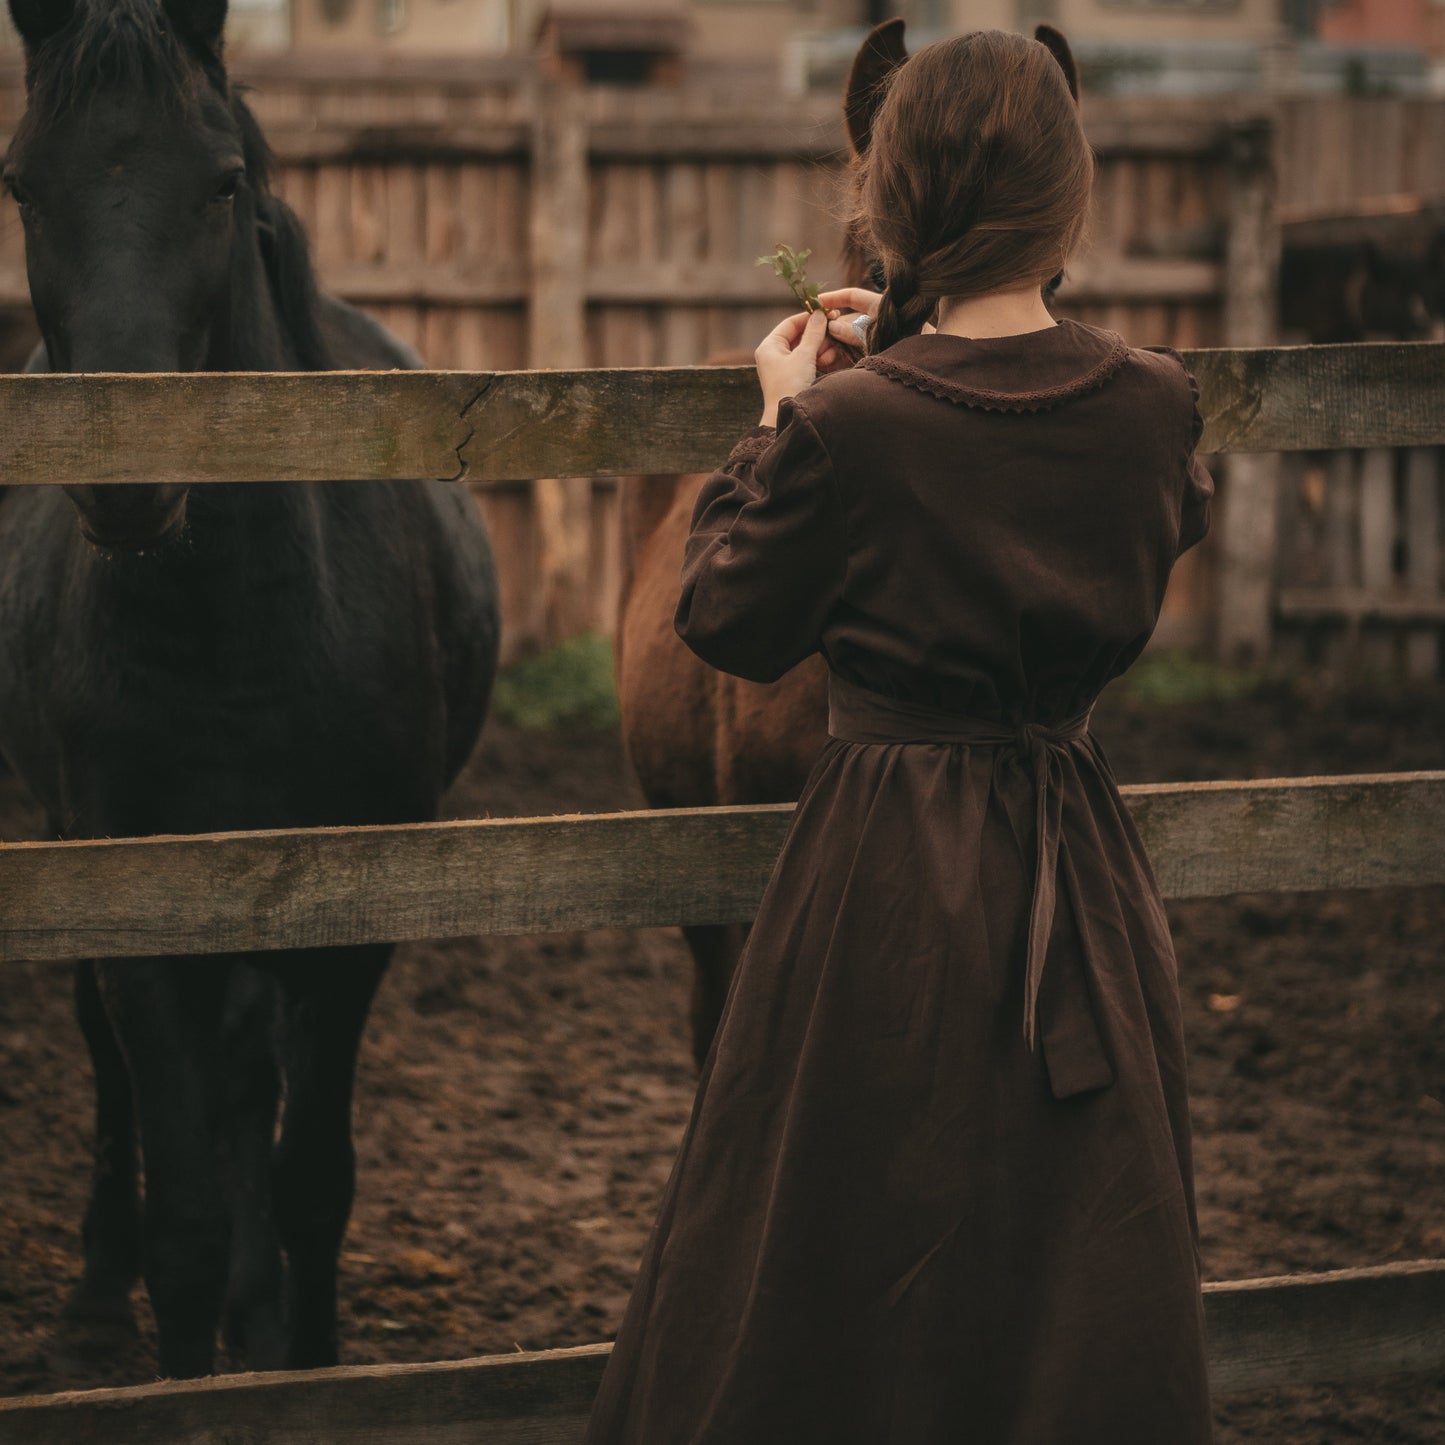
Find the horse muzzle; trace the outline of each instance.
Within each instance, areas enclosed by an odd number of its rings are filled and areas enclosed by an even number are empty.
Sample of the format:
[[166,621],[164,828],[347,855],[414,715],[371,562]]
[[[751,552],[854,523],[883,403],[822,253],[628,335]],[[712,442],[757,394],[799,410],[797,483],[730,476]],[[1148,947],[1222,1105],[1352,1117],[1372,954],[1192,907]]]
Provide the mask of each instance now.
[[185,526],[188,489],[185,485],[120,484],[116,485],[74,485],[64,488],[78,510],[80,530],[87,541],[104,550],[138,553],[158,548],[176,537]]

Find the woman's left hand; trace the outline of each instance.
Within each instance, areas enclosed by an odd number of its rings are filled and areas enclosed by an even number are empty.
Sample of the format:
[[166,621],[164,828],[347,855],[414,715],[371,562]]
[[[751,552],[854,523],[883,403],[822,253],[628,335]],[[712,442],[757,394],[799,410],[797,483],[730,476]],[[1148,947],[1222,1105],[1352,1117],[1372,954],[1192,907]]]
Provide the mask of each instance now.
[[837,347],[827,338],[828,318],[824,310],[794,314],[778,325],[757,347],[755,356],[764,402],[761,426],[776,426],[779,403],[812,385],[821,369],[825,369],[837,360]]

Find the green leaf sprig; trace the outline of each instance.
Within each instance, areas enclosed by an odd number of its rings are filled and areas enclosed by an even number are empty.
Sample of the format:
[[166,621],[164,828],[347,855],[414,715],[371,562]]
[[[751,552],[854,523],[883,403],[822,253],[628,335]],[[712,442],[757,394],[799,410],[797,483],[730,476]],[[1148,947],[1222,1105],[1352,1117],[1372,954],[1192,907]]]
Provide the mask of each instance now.
[[803,309],[809,312],[819,309],[819,287],[807,281],[805,267],[812,253],[810,248],[798,251],[780,242],[772,255],[758,256],[756,265],[772,265],[775,274],[784,280]]

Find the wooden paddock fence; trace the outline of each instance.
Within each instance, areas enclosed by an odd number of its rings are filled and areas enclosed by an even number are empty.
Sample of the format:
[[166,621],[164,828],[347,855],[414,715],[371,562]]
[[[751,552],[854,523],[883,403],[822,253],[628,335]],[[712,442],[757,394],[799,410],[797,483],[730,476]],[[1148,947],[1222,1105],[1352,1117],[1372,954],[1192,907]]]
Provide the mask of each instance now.
[[[276,186],[305,222],[324,286],[372,312],[440,368],[683,366],[755,342],[787,305],[779,282],[752,261],[780,240],[812,247],[815,279],[839,277],[839,177],[846,148],[837,95],[779,96],[770,77],[699,67],[685,89],[573,88],[548,82],[524,59],[449,61],[240,56],[235,65],[276,154]],[[1327,97],[1193,101],[1086,97],[1085,123],[1099,160],[1087,247],[1060,294],[1063,314],[1119,331],[1135,344],[1260,346],[1276,341],[1280,215],[1317,216],[1382,203],[1445,201],[1445,106],[1437,101]],[[1301,476],[1267,455],[1244,455],[1224,469],[1217,531],[1177,567],[1157,636],[1161,644],[1216,645],[1227,658],[1306,657],[1432,676],[1441,663],[1440,546],[1427,558],[1417,505],[1440,511],[1441,480],[1387,514],[1352,472],[1320,462]],[[602,477],[489,485],[481,502],[499,546],[504,658],[510,661],[584,631],[613,632],[623,564],[615,480]],[[0,367],[18,365],[32,340],[20,225],[0,201]],[[24,110],[21,67],[0,59],[0,147]],[[1343,483],[1319,502],[1317,477]],[[1423,477],[1423,459],[1393,463]],[[1354,554],[1339,540],[1344,532],[1362,538]],[[1395,593],[1412,593],[1407,615]]]
[[[255,949],[586,928],[744,922],[752,917],[790,817],[785,806],[52,843],[0,844],[0,961],[223,953]],[[578,476],[697,467],[738,434],[758,403],[749,371],[641,370],[604,372],[0,377],[0,480],[13,485],[89,482],[445,477],[489,487],[550,472]],[[234,1377],[0,1401],[0,1438],[10,1445],[55,1441],[193,1445],[225,1439],[260,1445],[441,1445],[484,1437],[497,1445],[563,1445],[577,1441],[609,1347],[437,1363]],[[1124,789],[1167,897],[1445,884],[1445,772],[1372,776],[1144,786]],[[1209,1284],[1206,1296],[1214,1390],[1222,1396],[1281,1386],[1445,1369],[1445,1260],[1425,1260],[1315,1275]],[[1445,446],[1445,346],[1423,344],[1195,352],[1188,358],[1201,380],[1207,447],[1222,452]]]
[[[323,286],[370,311],[437,367],[466,370],[697,365],[718,353],[751,348],[789,307],[786,289],[754,259],[781,241],[812,248],[811,276],[824,283],[841,280],[841,173],[847,150],[838,95],[783,96],[740,78],[678,90],[581,89],[544,82],[527,67],[392,61],[389,67],[246,57],[238,65],[276,157],[276,187],[305,223]],[[1268,344],[1274,306],[1269,251],[1274,231],[1257,114],[1223,115],[1217,106],[1123,103],[1101,98],[1089,104],[1086,123],[1099,157],[1088,253],[1071,271],[1062,296],[1065,313],[1144,343],[1183,346]],[[611,479],[496,485],[481,500],[500,552],[504,659],[511,660],[585,631],[613,632],[622,576],[617,490]],[[1169,600],[1165,632],[1197,641],[1212,603],[1215,547],[1208,543],[1182,564]],[[11,350],[21,359],[31,337],[22,232],[9,202],[0,201],[0,312],[25,319]],[[0,149],[24,107],[20,70],[0,67]]]

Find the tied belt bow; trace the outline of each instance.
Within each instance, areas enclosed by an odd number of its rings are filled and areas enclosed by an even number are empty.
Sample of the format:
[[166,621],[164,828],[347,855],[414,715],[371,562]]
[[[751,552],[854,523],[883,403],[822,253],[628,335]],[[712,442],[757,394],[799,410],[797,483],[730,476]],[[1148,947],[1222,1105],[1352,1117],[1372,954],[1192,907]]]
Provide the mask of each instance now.
[[1042,1008],[1040,1000],[1056,909],[1062,817],[1062,751],[1088,734],[1089,712],[1054,726],[1031,722],[1013,724],[950,713],[872,692],[830,675],[829,732],[840,741],[867,744],[954,744],[1010,750],[1032,771],[1036,864],[1027,935],[1023,1034],[1031,1050],[1041,1038],[1052,1093],[1059,1098],[1108,1086],[1115,1078],[1092,1010],[1083,957],[1058,958],[1064,968],[1051,971],[1047,998]]

